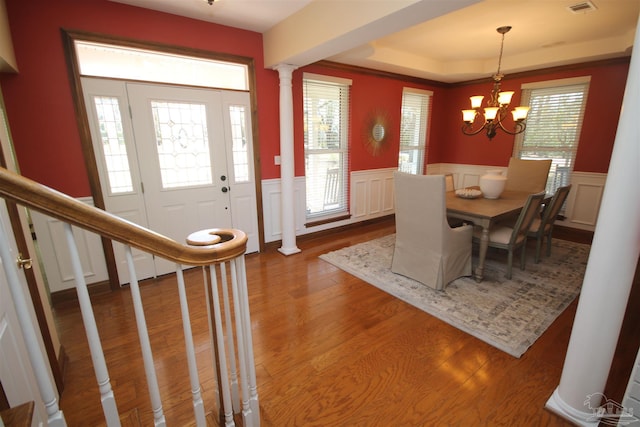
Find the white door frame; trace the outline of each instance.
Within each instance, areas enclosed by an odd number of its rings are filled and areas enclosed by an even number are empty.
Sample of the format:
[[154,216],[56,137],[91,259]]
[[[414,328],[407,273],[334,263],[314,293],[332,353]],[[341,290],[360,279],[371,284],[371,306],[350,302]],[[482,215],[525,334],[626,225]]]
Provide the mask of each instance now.
[[[257,200],[254,169],[250,98],[249,93],[238,91],[226,91],[150,83],[131,83],[119,80],[82,77],[82,84],[85,103],[105,209],[128,220],[167,235],[177,241],[182,241],[188,234],[201,228],[237,228],[244,231],[249,239],[246,252],[255,252],[260,250]],[[149,109],[149,103],[156,96],[160,99],[169,99],[174,96],[185,96],[189,101],[206,103],[212,166],[215,176],[210,190],[205,187],[170,191],[161,188],[156,152],[148,142],[155,140],[155,132]],[[106,163],[104,158],[98,116],[94,100],[98,95],[117,99],[127,153],[132,184],[131,190],[123,193],[113,194],[110,189]],[[159,259],[154,260],[147,254],[135,252],[134,257],[139,278],[152,277],[173,271],[175,266]],[[174,210],[189,193],[195,198],[199,194],[207,194],[210,203],[201,204],[205,210],[197,213],[197,203],[192,211],[181,210],[181,218],[175,218],[167,224],[158,216],[166,202],[168,210]],[[231,123],[231,108],[240,108],[243,112],[242,141],[245,151],[239,154],[245,156],[243,165],[248,171],[243,177],[237,176],[236,169],[238,155],[233,137],[239,126]],[[128,283],[128,272],[125,261],[123,245],[114,242],[113,246],[120,284]],[[184,222],[197,229],[182,230],[183,237],[179,231],[171,232],[165,227],[176,228],[184,215]],[[197,216],[190,219],[191,213]],[[221,147],[219,141],[225,141]]]

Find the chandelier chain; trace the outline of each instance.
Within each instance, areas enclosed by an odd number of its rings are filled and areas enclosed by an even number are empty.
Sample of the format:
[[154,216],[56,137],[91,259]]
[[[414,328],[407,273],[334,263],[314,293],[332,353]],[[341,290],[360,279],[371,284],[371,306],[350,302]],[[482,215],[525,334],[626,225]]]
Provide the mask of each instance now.
[[498,67],[496,75],[499,76],[500,76],[501,64],[503,53],[504,43],[505,33],[502,33],[501,47],[500,49],[499,58]]

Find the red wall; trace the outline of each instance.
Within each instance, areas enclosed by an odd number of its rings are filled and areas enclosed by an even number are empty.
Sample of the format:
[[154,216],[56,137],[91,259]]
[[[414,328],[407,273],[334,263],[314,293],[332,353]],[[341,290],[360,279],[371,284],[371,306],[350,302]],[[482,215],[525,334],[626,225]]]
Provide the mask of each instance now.
[[[19,163],[24,175],[76,197],[90,195],[75,115],[60,32],[61,28],[86,31],[255,58],[259,150],[263,180],[280,177],[279,166],[274,165],[274,156],[279,155],[279,84],[277,72],[263,69],[262,38],[260,34],[129,6],[105,0],[58,0],[54,2],[42,0],[6,0],[19,74],[0,74],[0,81]],[[351,102],[351,166],[354,171],[397,166],[400,108],[403,85],[433,91],[428,163],[461,163],[506,166],[512,151],[513,137],[498,134],[491,142],[482,136],[469,137],[462,135],[460,110],[467,107],[470,94],[489,94],[491,83],[444,88],[312,65],[295,71],[293,77],[295,172],[297,176],[304,176],[302,110],[302,75],[304,71],[352,79]],[[575,170],[590,172],[607,172],[628,68],[625,64],[593,67],[578,71],[544,74],[526,78],[505,80],[502,88],[515,90],[514,103],[519,102],[520,84],[528,82],[584,75],[592,76],[584,124]],[[365,148],[366,129],[364,124],[373,112],[384,112],[389,122],[388,147],[377,157]]]
[[[520,88],[523,83],[583,76],[591,76],[590,84],[582,130],[574,170],[585,172],[607,173],[616,132],[628,70],[628,61],[619,61],[608,65],[593,66],[577,70],[541,74],[534,77],[507,79],[503,81],[502,89],[515,91],[511,105],[519,105],[521,92]],[[460,86],[447,90],[447,98],[445,108],[437,113],[442,113],[440,120],[434,115],[436,122],[432,124],[431,146],[435,148],[430,151],[429,163],[453,163],[507,166],[513,150],[514,137],[499,131],[491,141],[483,134],[470,137],[462,134],[461,130],[462,118],[460,111],[470,106],[468,97],[475,94],[488,96],[493,84],[488,78],[486,83]]]
[[278,77],[276,71],[263,69],[262,34],[222,26],[134,7],[104,0],[58,0],[54,2],[43,0],[6,0],[7,10],[19,74],[1,74],[0,81],[17,156],[22,174],[75,197],[91,195],[82,152],[62,43],[61,28],[79,30],[160,43],[244,56],[254,58],[256,72],[260,153],[262,158],[272,158],[278,151],[279,138],[278,115]]
[[[293,77],[294,129],[295,163],[295,171],[297,176],[304,176],[304,149],[303,116],[302,81],[304,72],[334,76],[353,80],[350,92],[351,113],[350,120],[350,162],[352,171],[394,167],[398,166],[400,118],[403,87],[410,87],[434,91],[434,95],[444,90],[430,85],[421,85],[391,78],[360,74],[352,72],[324,67],[317,65],[311,65],[295,71]],[[365,141],[370,131],[371,115],[382,114],[388,123],[388,138],[380,151],[374,154],[368,150]]]

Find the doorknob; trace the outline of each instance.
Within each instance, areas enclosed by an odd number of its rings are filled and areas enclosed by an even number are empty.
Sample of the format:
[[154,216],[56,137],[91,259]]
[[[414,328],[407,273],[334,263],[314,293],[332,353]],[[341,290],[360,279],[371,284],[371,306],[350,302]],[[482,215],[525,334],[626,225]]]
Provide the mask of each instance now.
[[227,193],[229,190],[229,188],[227,187],[222,187],[221,189],[223,193]]
[[220,177],[221,181],[226,181],[226,177],[227,176],[223,175]]
[[31,269],[32,267],[32,262],[31,258],[22,258],[22,254],[20,252],[17,258],[17,264],[18,268],[23,268],[23,266],[25,270]]

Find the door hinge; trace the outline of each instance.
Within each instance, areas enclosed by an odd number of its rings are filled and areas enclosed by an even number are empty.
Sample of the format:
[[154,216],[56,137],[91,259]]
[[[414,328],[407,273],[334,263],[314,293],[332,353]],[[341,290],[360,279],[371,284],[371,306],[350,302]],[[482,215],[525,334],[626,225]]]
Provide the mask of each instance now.
[[141,191],[144,195],[145,190],[144,189],[144,183],[142,182],[140,183],[141,187]]

